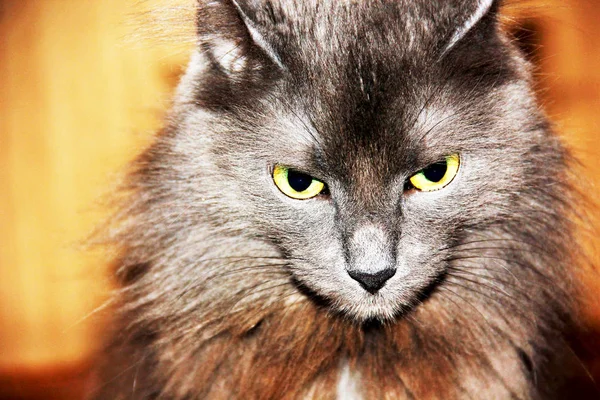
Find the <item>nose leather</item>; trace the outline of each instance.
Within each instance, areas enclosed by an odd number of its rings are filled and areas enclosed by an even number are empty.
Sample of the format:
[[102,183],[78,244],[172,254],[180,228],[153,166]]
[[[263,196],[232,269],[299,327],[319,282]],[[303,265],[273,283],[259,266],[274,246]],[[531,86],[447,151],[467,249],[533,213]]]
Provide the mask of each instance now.
[[373,273],[369,273],[349,270],[347,271],[351,278],[355,280],[367,291],[372,294],[374,294],[382,288],[385,284],[387,280],[394,276],[396,270],[388,268]]

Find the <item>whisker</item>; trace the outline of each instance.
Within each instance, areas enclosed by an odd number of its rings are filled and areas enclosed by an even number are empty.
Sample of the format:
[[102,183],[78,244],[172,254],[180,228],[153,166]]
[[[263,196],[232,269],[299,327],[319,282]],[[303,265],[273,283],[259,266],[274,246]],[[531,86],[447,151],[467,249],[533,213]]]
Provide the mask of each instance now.
[[[494,326],[480,310],[464,298],[454,291],[447,287],[446,285],[440,287],[440,292],[446,291],[450,293],[465,303],[477,313],[481,316],[483,320],[490,328]],[[456,305],[457,309],[463,309],[460,305],[451,299],[450,296],[442,296]]]
[[95,308],[91,311],[79,319],[71,325],[65,328],[62,332],[62,334],[65,334],[70,330],[74,328],[80,324],[86,321],[93,316],[99,312],[104,310],[108,307],[115,301],[115,297],[111,297],[105,301],[99,306]]
[[455,261],[474,260],[488,260],[505,261],[511,265],[515,265],[520,267],[524,270],[530,271],[535,273],[539,277],[549,282],[554,283],[547,275],[537,269],[536,269],[534,265],[508,258],[505,258],[497,255],[493,256],[465,256],[457,255],[444,259],[449,262]]

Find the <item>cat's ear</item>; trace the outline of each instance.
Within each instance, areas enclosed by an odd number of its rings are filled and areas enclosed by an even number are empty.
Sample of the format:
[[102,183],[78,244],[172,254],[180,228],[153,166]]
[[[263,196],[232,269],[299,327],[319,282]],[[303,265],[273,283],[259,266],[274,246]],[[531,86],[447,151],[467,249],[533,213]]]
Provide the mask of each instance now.
[[469,0],[465,6],[466,12],[461,15],[458,20],[458,26],[453,32],[445,47],[443,54],[447,53],[453,48],[459,45],[468,37],[477,35],[484,38],[489,33],[494,31],[497,26],[498,16],[498,12],[500,4],[500,0]]
[[252,18],[252,11],[245,0],[198,0],[197,25],[198,42],[202,52],[206,54],[213,65],[227,75],[232,76],[250,71],[255,71],[271,67],[281,69],[285,69],[277,53],[267,39],[264,30]]

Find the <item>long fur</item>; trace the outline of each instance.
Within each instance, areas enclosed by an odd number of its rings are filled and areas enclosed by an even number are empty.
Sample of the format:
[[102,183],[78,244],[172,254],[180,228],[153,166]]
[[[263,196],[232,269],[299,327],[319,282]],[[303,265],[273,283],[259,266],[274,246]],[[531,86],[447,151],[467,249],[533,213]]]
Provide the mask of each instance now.
[[[93,399],[266,399],[326,398],[402,399],[559,399],[572,395],[569,383],[585,374],[568,344],[568,335],[576,322],[576,287],[573,276],[579,249],[574,239],[574,196],[568,180],[569,155],[550,128],[531,91],[529,65],[497,28],[497,1],[475,20],[471,16],[482,9],[478,1],[237,1],[198,2],[198,46],[179,88],[173,111],[154,144],[135,161],[123,192],[126,198],[108,233],[119,252],[115,274],[120,289],[115,298],[114,323],[99,372]],[[367,222],[391,236],[399,271],[376,296],[362,291],[344,272],[346,237]],[[274,162],[301,166],[329,184],[332,198],[297,202],[277,193],[267,171]],[[465,156],[455,184],[434,194],[403,192],[404,183],[411,174],[455,151]],[[589,381],[576,380],[583,393]]]

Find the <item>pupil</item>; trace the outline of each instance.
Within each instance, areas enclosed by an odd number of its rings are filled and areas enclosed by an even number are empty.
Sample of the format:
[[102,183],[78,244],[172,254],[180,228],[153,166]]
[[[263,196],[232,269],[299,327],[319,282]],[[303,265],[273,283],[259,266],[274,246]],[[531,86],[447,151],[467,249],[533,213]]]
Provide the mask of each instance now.
[[447,169],[447,161],[443,161],[431,165],[423,170],[424,175],[429,181],[434,182],[439,182],[445,176]]
[[312,182],[313,178],[306,174],[291,170],[288,170],[288,180],[289,184],[294,190],[298,192],[302,192],[309,188]]

